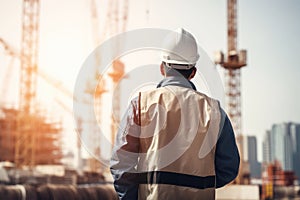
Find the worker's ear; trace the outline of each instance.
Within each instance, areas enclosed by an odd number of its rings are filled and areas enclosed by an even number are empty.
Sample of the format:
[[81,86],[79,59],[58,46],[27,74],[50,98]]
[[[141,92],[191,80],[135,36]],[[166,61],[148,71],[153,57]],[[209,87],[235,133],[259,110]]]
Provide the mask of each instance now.
[[163,63],[161,63],[160,67],[160,71],[163,77],[164,75],[165,77],[165,72]]
[[194,67],[194,68],[189,78],[189,80],[193,78],[194,78],[195,74],[196,76],[197,68]]

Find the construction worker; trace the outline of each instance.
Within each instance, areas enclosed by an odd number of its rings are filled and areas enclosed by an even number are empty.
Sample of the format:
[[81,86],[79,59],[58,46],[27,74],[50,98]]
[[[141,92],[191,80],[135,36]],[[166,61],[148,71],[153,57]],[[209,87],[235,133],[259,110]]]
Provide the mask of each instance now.
[[119,198],[132,200],[139,199],[146,200],[202,199],[206,200],[215,199],[215,188],[219,188],[234,180],[238,172],[240,159],[233,130],[229,118],[220,106],[218,101],[197,91],[195,85],[190,81],[196,74],[196,63],[199,57],[196,40],[190,33],[183,29],[179,29],[166,36],[160,69],[164,79],[158,84],[156,89],[144,92],[140,92],[138,96],[132,100],[121,123],[116,139],[111,160],[110,167],[114,180],[114,186]]

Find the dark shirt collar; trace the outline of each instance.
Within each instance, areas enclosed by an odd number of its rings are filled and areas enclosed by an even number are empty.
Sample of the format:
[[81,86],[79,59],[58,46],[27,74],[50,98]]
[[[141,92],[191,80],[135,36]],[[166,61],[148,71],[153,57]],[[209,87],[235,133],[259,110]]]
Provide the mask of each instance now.
[[190,88],[196,90],[196,88],[194,84],[190,81],[187,79],[183,77],[175,76],[171,76],[164,78],[157,86],[157,88],[166,86],[171,85],[179,86],[181,87]]

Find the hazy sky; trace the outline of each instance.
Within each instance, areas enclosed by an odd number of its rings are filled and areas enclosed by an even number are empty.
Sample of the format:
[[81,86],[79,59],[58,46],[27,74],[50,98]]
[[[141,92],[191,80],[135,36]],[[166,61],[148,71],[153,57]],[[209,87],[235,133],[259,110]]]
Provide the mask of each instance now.
[[[299,40],[300,32],[300,0],[267,0],[263,1],[253,0],[251,1],[239,1],[238,8],[238,48],[248,50],[248,66],[242,70],[242,102],[243,132],[248,135],[256,135],[260,146],[265,131],[271,128],[271,124],[291,121],[300,122],[300,86],[298,82],[300,77],[299,61],[300,55],[300,44]],[[40,44],[39,59],[40,67],[59,79],[69,88],[73,88],[75,79],[82,63],[93,49],[89,5],[89,1],[79,0],[75,1],[71,0],[60,1],[56,0],[46,1],[41,0],[40,33]],[[179,27],[183,27],[192,32],[205,50],[212,58],[216,50],[226,50],[226,0],[191,0],[187,1],[173,0],[129,0],[128,30],[146,27],[152,27],[170,29],[175,29]],[[16,49],[20,49],[21,29],[21,0],[0,0],[0,37],[4,39]],[[5,63],[0,61],[0,83],[2,88],[6,68]],[[98,0],[100,16],[103,17],[105,12],[104,0]],[[12,76],[12,82],[16,82],[18,75],[15,71]],[[2,49],[0,49],[0,59],[5,59]],[[47,96],[45,89],[40,89],[42,96]],[[258,153],[261,159],[261,146]],[[145,14],[149,8],[149,15]]]

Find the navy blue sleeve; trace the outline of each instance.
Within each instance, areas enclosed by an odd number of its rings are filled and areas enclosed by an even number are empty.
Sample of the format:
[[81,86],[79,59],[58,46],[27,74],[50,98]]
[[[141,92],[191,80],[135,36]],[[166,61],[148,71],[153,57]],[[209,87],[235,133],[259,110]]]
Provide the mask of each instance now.
[[215,161],[216,177],[216,187],[219,188],[229,183],[236,178],[237,175],[239,170],[240,158],[233,129],[230,121],[227,115],[225,117],[224,125],[220,134],[216,147]]
[[123,173],[119,179],[115,179],[114,184],[115,189],[118,195],[120,200],[137,200],[138,198],[138,191],[139,185],[136,181],[135,178],[137,174],[135,173]]

